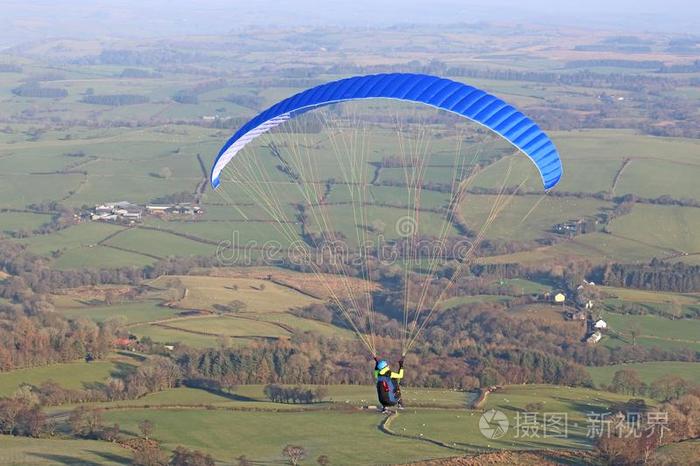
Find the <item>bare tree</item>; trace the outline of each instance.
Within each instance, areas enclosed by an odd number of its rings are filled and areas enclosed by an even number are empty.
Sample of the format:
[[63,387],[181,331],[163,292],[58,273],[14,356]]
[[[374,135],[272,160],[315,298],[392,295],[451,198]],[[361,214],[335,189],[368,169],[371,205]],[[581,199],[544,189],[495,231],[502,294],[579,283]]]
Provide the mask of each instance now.
[[639,337],[641,333],[641,329],[638,323],[634,323],[630,325],[629,332],[632,339],[632,345],[636,347],[636,341],[638,337]]
[[138,426],[143,438],[147,440],[150,438],[153,432],[154,428],[155,427],[153,422],[147,419],[146,419],[142,421],[141,421]]
[[136,466],[165,466],[169,463],[168,455],[156,445],[146,444],[142,447],[135,450],[133,455],[132,464]]
[[288,460],[290,465],[294,466],[298,465],[302,459],[303,460],[306,457],[307,453],[304,447],[295,445],[286,445],[282,451],[282,453]]

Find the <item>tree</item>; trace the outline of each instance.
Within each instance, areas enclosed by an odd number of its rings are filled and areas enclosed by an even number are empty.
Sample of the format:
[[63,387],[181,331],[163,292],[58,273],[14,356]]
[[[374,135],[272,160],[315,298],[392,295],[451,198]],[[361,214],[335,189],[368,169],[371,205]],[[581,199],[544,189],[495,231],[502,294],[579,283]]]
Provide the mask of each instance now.
[[16,426],[18,422],[22,412],[23,405],[21,401],[13,398],[8,398],[0,400],[0,432],[11,435],[14,434]]
[[70,430],[73,435],[82,436],[86,433],[85,429],[85,425],[86,409],[84,406],[79,406],[70,413],[68,420],[68,423],[70,427]]
[[316,460],[317,463],[322,466],[327,466],[331,464],[330,459],[327,455],[320,455]]
[[146,419],[142,421],[141,421],[138,426],[142,436],[145,440],[149,440],[153,432],[154,428],[154,424],[151,420]]
[[239,312],[244,312],[247,308],[247,304],[244,302],[240,300],[233,300],[227,306],[230,312],[238,313]]
[[211,455],[198,451],[190,450],[179,445],[175,450],[170,460],[169,465],[172,466],[215,466],[215,462]]
[[645,385],[640,378],[638,372],[633,369],[623,369],[616,371],[613,377],[611,387],[611,391],[636,395],[641,393],[644,389]]
[[103,424],[102,409],[98,408],[88,410],[85,417],[85,426],[87,430],[88,435],[93,436],[98,436],[103,429]]
[[172,170],[168,167],[164,167],[159,170],[158,175],[159,177],[164,179],[168,179],[172,177]]
[[634,322],[636,323],[631,324],[629,330],[630,335],[632,339],[632,345],[636,347],[636,341],[639,336],[641,333],[641,329],[638,323]]
[[108,399],[112,401],[122,399],[124,396],[126,388],[123,379],[110,377],[105,385],[104,391]]
[[282,451],[283,456],[285,456],[290,464],[293,466],[297,465],[306,457],[307,453],[304,447],[295,445],[286,445]]
[[678,376],[662,376],[651,383],[650,388],[651,395],[655,398],[664,401],[679,397],[686,393],[690,385],[689,382]]
[[136,448],[133,455],[132,464],[136,466],[164,466],[168,465],[169,461],[168,455],[163,451],[158,447],[160,446],[147,443],[138,448]]
[[119,435],[121,431],[120,427],[118,423],[114,423],[113,425],[108,427],[104,427],[101,434],[101,439],[107,441],[111,442],[115,442],[119,439]]
[[252,462],[244,455],[241,455],[236,459],[237,463],[236,462],[237,466],[252,466]]

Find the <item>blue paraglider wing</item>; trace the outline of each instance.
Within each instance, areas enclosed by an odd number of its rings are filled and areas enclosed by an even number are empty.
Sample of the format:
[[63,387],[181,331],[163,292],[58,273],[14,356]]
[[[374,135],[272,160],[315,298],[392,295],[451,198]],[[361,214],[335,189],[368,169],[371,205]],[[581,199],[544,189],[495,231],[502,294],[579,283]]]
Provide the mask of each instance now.
[[210,182],[215,189],[219,186],[221,172],[237,153],[255,138],[286,121],[307,111],[326,105],[351,100],[384,98],[421,103],[451,112],[485,126],[509,142],[532,160],[539,172],[546,190],[556,186],[562,175],[562,166],[558,152],[552,141],[532,120],[504,101],[477,88],[447,79],[428,75],[403,73],[392,73],[353,77],[331,82],[306,90],[279,102],[256,116],[245,124],[228,140],[219,153],[212,168]]

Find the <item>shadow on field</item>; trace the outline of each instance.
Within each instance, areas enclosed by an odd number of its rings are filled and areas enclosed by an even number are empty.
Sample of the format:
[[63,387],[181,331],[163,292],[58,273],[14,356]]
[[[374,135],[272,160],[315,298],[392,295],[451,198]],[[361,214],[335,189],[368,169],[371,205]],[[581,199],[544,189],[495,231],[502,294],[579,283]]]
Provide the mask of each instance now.
[[216,396],[222,397],[232,401],[247,402],[259,402],[262,400],[229,392],[224,390],[217,384],[212,385],[209,380],[197,379],[187,379],[183,381],[183,385],[189,388],[201,390]]
[[135,365],[119,361],[115,361],[114,364],[114,369],[111,371],[110,376],[116,378],[124,378],[135,371],[137,368]]
[[546,452],[548,453],[542,453],[543,460],[550,461],[556,464],[561,465],[569,465],[573,466],[588,465],[598,464],[588,460],[582,456],[560,455],[553,452],[552,453]]
[[[52,464],[76,465],[87,466],[100,466],[100,463],[95,462],[86,460],[78,457],[73,456],[63,455],[44,453],[30,453],[28,454],[48,461]],[[120,461],[126,460],[126,458],[120,457]]]
[[254,402],[258,403],[261,401],[258,399],[249,397],[237,394],[215,389],[209,388],[204,388],[198,387],[198,388],[211,394],[225,398],[229,400],[243,402]]
[[112,453],[107,452],[103,452],[88,450],[89,453],[93,454],[102,458],[107,461],[111,461],[112,462],[122,464],[131,464],[131,456],[124,456]]

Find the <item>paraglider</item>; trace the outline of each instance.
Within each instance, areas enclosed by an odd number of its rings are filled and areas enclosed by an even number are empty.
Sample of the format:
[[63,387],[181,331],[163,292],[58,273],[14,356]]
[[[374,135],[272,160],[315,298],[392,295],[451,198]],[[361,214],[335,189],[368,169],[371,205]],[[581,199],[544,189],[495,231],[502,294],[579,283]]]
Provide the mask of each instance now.
[[504,101],[477,88],[447,79],[428,75],[401,73],[393,73],[352,77],[327,83],[304,91],[281,101],[254,117],[240,128],[221,149],[213,165],[210,180],[212,187],[219,187],[221,171],[245,146],[256,138],[288,120],[319,107],[349,100],[385,98],[421,103],[454,113],[484,126],[497,133],[531,159],[539,171],[545,190],[555,187],[562,175],[562,165],[557,151],[551,140],[532,120]]
[[399,360],[399,371],[394,373],[386,360],[375,357],[375,363],[374,375],[379,403],[382,407],[381,412],[385,414],[389,413],[389,407],[396,406],[400,409],[404,409],[403,401],[401,397],[400,381],[404,378],[404,363],[403,359]]
[[[480,230],[473,232],[466,253],[444,259],[452,262],[448,273],[437,274],[442,258],[437,252],[424,253],[416,245],[422,234],[420,216],[443,216],[444,226],[431,225],[430,240],[441,248],[447,244],[451,226],[462,221],[459,209],[469,184],[480,171],[479,152],[470,160],[465,159],[460,148],[464,141],[474,141],[479,138],[455,137],[460,146],[452,160],[442,151],[441,162],[433,167],[444,170],[432,184],[424,182],[430,153],[426,142],[429,125],[421,126],[419,136],[403,142],[402,131],[409,126],[416,127],[415,119],[398,130],[399,143],[390,148],[391,158],[376,161],[365,140],[366,129],[360,129],[356,138],[338,140],[338,135],[350,130],[358,120],[346,119],[326,136],[335,154],[335,161],[321,158],[324,153],[318,140],[308,141],[303,130],[286,132],[289,138],[280,145],[272,142],[262,148],[273,157],[264,159],[255,154],[246,155],[247,166],[242,163],[240,153],[255,140],[276,128],[290,125],[300,116],[325,106],[375,99],[421,104],[456,116],[455,120],[478,123],[482,135],[495,135],[531,161],[538,174],[545,193],[554,187],[562,176],[562,163],[554,143],[536,123],[517,109],[499,98],[473,86],[436,76],[406,73],[388,73],[353,77],[326,83],[300,92],[275,104],[248,121],[223,145],[212,166],[209,183],[216,189],[222,185],[223,173],[249,199],[274,221],[279,234],[308,256],[302,268],[315,274],[319,282],[326,286],[334,308],[345,318],[350,328],[376,361],[375,370],[378,397],[383,407],[401,405],[399,382],[403,377],[403,358],[412,347],[453,284],[457,281],[484,238],[485,232],[508,202],[525,183],[509,188],[506,183],[511,167],[506,171],[506,178],[491,194],[495,200]],[[373,222],[367,211],[377,193],[369,189],[405,188],[405,195],[398,197],[406,205],[385,207],[407,213],[396,222],[394,244],[403,254],[396,263],[402,270],[403,315],[399,319],[402,358],[397,372],[393,372],[385,360],[377,358],[375,334],[377,320],[373,312],[372,283],[376,274],[377,248],[363,248],[368,232],[384,232],[386,215]],[[318,248],[351,238],[359,260],[350,266],[342,260],[319,263],[312,253]],[[378,171],[369,177],[368,165],[393,167],[403,178],[378,182]],[[424,206],[422,190],[431,190],[435,193],[446,193],[445,202],[429,209]],[[338,186],[342,187],[342,198],[335,204],[347,209],[339,213],[333,211],[329,197]],[[443,283],[442,292],[430,294],[428,288]],[[299,191],[297,201],[291,195],[292,187]],[[350,281],[349,277],[361,279],[362,285]],[[543,197],[523,218],[522,222],[539,204]],[[328,280],[329,273],[339,278],[335,281]],[[388,117],[376,121],[391,121]],[[280,186],[290,186],[286,192]],[[337,223],[343,223],[344,233]]]

